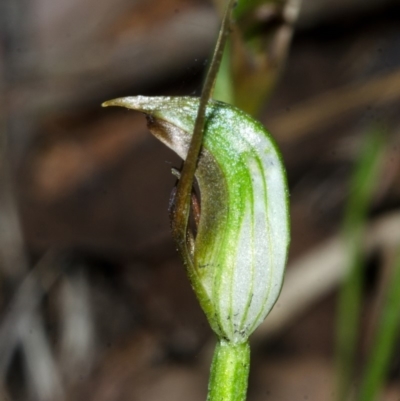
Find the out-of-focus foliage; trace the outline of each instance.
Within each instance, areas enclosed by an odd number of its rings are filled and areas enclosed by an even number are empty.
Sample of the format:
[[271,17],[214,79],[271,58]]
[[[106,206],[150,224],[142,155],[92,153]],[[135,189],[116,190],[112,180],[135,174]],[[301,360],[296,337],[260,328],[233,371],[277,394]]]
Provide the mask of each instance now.
[[[0,315],[0,399],[15,401],[55,401],[114,401],[118,399],[141,401],[204,401],[211,352],[211,332],[188,283],[170,238],[167,204],[174,181],[169,169],[180,164],[178,158],[149,136],[142,116],[119,110],[104,111],[98,105],[108,98],[132,94],[178,96],[198,94],[204,69],[217,35],[219,18],[210,0],[37,0],[0,0],[1,80],[1,117],[5,123],[1,143],[7,142],[11,170],[5,185],[0,185]],[[254,349],[248,401],[284,399],[328,400],[335,391],[334,342],[336,294],[349,265],[344,260],[342,212],[349,196],[347,183],[370,128],[381,121],[387,127],[386,150],[382,170],[365,223],[366,237],[362,258],[367,261],[362,299],[361,328],[354,371],[360,383],[371,383],[369,369],[387,370],[379,397],[385,400],[400,399],[398,337],[383,340],[377,329],[382,324],[382,333],[393,333],[379,316],[391,310],[385,299],[397,300],[389,295],[395,278],[390,271],[394,250],[400,242],[400,120],[399,4],[397,0],[303,0],[286,67],[272,92],[262,80],[274,82],[273,71],[266,69],[258,88],[242,90],[250,105],[257,96],[269,100],[260,117],[279,143],[287,168],[291,198],[292,240],[286,279],[278,305],[252,337]],[[267,33],[279,32],[279,11],[286,3],[264,2],[243,15],[240,39],[247,61],[250,53],[270,49]],[[387,361],[377,365],[374,354],[383,359],[391,341],[395,350]],[[229,68],[225,84],[230,85],[233,69]],[[258,27],[249,31],[246,20]],[[386,350],[372,351],[379,344]],[[383,375],[374,373],[376,382]]]
[[340,291],[339,298],[337,329],[338,342],[337,347],[338,400],[346,400],[351,384],[354,380],[354,374],[361,313],[362,295],[365,273],[362,247],[368,210],[380,175],[384,152],[384,142],[385,136],[382,130],[376,130],[366,138],[363,151],[357,164],[349,190],[350,195],[347,204],[343,224],[343,240],[345,244],[349,267],[349,271]]
[[385,300],[382,306],[381,313],[376,331],[373,345],[367,360],[364,374],[360,388],[358,401],[375,401],[382,391],[389,371],[391,360],[397,349],[400,332],[400,244],[393,264],[386,295]]
[[[258,0],[254,1],[239,1],[234,13],[235,19],[232,29],[231,42],[224,55],[226,61],[221,68],[219,80],[216,86],[215,97],[234,104],[245,111],[254,115],[258,113],[267,98],[271,95],[284,66],[293,33],[295,23],[300,10],[301,0],[272,1]],[[219,9],[224,2],[215,0]],[[232,83],[229,89],[228,82]]]

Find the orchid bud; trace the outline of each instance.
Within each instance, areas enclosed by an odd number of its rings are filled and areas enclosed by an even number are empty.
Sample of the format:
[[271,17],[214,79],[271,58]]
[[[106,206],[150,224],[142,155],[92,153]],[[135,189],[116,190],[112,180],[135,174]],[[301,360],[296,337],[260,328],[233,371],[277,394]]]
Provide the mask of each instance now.
[[[285,172],[281,157],[274,141],[262,125],[243,112],[232,106],[211,100],[207,107],[203,145],[198,161],[196,176],[201,198],[201,213],[192,253],[192,259],[185,262],[192,285],[212,327],[220,339],[236,344],[244,343],[267,315],[276,301],[281,290],[289,243],[288,194]],[[140,111],[148,115],[148,127],[155,136],[179,155],[182,159],[186,158],[196,118],[199,102],[198,98],[182,97],[148,97],[139,96],[116,99],[106,102],[103,106],[121,106]]]

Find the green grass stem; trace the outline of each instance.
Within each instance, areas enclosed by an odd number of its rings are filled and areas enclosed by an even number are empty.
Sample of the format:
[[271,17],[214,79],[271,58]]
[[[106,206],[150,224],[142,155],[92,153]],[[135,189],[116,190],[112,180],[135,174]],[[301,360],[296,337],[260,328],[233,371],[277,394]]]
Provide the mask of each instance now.
[[367,363],[363,380],[361,384],[358,401],[371,401],[376,400],[379,393],[382,388],[386,377],[393,352],[395,348],[400,330],[400,248],[395,262],[392,278],[389,284],[387,295],[382,311],[375,338]]
[[380,162],[383,152],[383,135],[381,131],[376,130],[367,137],[364,148],[358,162],[351,182],[349,199],[346,207],[343,225],[343,238],[346,248],[349,272],[340,290],[338,305],[337,334],[337,356],[338,400],[341,401],[347,398],[354,376],[355,360],[359,331],[359,320],[361,312],[363,281],[363,268],[362,245],[364,228],[369,207],[378,175]]

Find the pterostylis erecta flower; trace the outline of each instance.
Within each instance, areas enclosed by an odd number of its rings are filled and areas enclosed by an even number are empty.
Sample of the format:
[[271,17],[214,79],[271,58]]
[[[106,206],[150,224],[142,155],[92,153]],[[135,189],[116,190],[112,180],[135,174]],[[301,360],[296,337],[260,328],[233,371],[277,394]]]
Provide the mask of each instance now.
[[[242,343],[265,318],[275,302],[281,289],[289,239],[287,193],[285,174],[281,158],[274,142],[262,125],[241,111],[227,104],[211,101],[207,108],[203,147],[198,162],[196,176],[201,196],[201,213],[196,236],[188,247],[190,253],[185,261],[192,283],[213,329],[220,338],[233,343]],[[182,97],[138,97],[115,99],[104,104],[122,106],[143,112],[148,116],[148,126],[152,133],[181,157],[186,158],[195,122],[199,102],[198,98]]]
[[[185,161],[172,207],[172,232],[186,268],[192,286],[213,330],[217,336],[218,342],[212,365],[208,397],[208,401],[245,401],[249,367],[249,351],[248,338],[270,311],[277,299],[282,285],[289,241],[288,196],[284,166],[276,144],[262,125],[251,117],[233,106],[210,99],[223,43],[228,31],[229,14],[234,1],[230,1],[208,76],[200,99],[188,97],[147,97],[141,96],[121,98],[105,102],[103,106],[120,106],[139,111],[146,115],[150,131],[160,140],[174,151]],[[194,174],[200,191],[201,212],[195,234],[191,233],[189,225],[189,205],[193,184]]]

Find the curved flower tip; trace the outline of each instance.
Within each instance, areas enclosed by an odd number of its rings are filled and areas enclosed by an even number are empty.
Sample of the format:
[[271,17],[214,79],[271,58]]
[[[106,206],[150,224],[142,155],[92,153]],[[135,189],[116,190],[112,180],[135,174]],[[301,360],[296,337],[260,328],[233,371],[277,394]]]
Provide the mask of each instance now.
[[[211,101],[207,108],[203,148],[200,155],[196,175],[201,194],[201,215],[194,247],[193,261],[185,261],[193,287],[213,329],[219,337],[234,343],[243,343],[268,314],[276,301],[282,285],[290,237],[289,228],[288,195],[285,172],[281,157],[274,141],[262,125],[243,112],[227,104]],[[120,106],[141,111],[150,116],[148,120],[151,132],[185,160],[193,129],[199,103],[198,98],[180,97],[149,97],[137,96],[106,101],[102,106]]]

